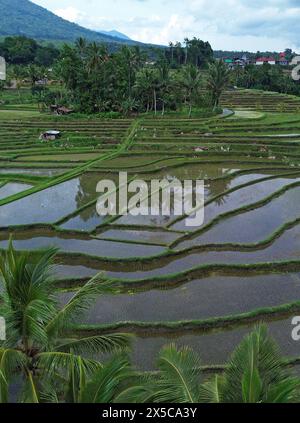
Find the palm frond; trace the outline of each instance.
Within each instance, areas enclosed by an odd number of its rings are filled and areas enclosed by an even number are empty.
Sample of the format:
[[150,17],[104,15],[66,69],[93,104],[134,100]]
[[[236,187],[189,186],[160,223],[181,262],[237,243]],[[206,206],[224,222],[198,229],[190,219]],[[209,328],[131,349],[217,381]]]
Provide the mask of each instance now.
[[2,403],[8,401],[8,390],[10,381],[13,375],[19,370],[23,370],[27,362],[27,358],[21,351],[10,349],[1,348],[0,351],[0,402]]
[[53,304],[44,302],[46,301],[36,299],[30,302],[27,306],[23,312],[23,336],[28,338],[37,345],[45,347],[48,343],[48,335],[46,331],[46,325],[55,315],[56,310]]
[[109,353],[114,352],[128,348],[130,345],[132,338],[131,334],[107,334],[109,335],[97,336],[93,336],[84,338],[76,339],[66,339],[65,342],[57,346],[57,351],[73,352],[76,354],[91,353],[89,354],[98,353]]
[[65,306],[61,309],[47,326],[47,330],[50,335],[57,331],[65,329],[69,325],[79,319],[91,306],[95,301],[99,295],[113,292],[113,286],[111,281],[104,279],[103,274],[97,274],[75,293]]
[[132,374],[128,358],[122,354],[114,357],[100,369],[96,372],[90,382],[88,382],[84,391],[82,401],[86,403],[112,403],[120,391],[122,382],[128,379]]
[[300,379],[296,377],[288,377],[282,380],[276,384],[272,385],[267,392],[264,402],[269,403],[292,403],[296,402],[299,403],[300,397]]
[[168,402],[172,403],[176,402],[181,403],[194,403],[199,401],[199,381],[200,371],[199,373],[200,362],[199,358],[194,351],[186,347],[178,349],[173,345],[170,346],[166,347],[160,352],[158,364],[160,372],[160,376],[157,383],[157,391],[154,400],[156,402]]
[[216,375],[213,379],[205,383],[200,386],[199,401],[205,403],[221,403],[222,401],[223,388],[224,380],[222,376],[218,375]]
[[33,376],[32,372],[28,370],[25,384],[23,388],[22,398],[22,402],[27,403],[39,403],[39,392],[37,384],[37,382]]
[[287,370],[283,369],[281,354],[278,346],[271,337],[268,336],[266,325],[260,325],[256,330],[247,336],[234,351],[228,366],[225,371],[224,398],[224,402],[263,402],[267,400],[267,393],[271,390],[279,386],[289,376]]
[[157,389],[156,382],[156,378],[148,374],[144,374],[140,376],[135,376],[126,387],[126,388],[121,391],[115,398],[114,403],[149,403],[153,402]]
[[61,372],[63,373],[69,370],[75,362],[75,367],[80,362],[84,369],[87,375],[92,375],[97,369],[101,368],[101,364],[95,360],[87,359],[83,358],[72,353],[60,352],[57,351],[53,352],[46,352],[38,354],[36,358],[39,368],[43,369],[46,373],[50,374],[54,374],[57,372]]

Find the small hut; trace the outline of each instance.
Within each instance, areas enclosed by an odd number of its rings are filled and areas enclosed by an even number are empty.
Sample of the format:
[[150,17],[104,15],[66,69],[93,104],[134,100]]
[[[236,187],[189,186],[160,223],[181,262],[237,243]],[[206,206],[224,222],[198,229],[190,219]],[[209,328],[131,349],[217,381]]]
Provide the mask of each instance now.
[[44,132],[40,135],[40,140],[47,141],[53,141],[61,137],[61,132],[59,131],[53,130],[49,130]]
[[56,114],[59,115],[68,115],[74,112],[74,110],[72,109],[70,109],[64,106],[52,105],[50,107],[51,112]]

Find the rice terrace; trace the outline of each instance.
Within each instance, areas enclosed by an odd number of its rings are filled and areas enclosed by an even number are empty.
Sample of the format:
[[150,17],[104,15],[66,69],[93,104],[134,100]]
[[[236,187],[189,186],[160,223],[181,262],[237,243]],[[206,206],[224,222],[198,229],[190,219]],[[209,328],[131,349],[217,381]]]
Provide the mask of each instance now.
[[[164,344],[174,341],[180,345],[188,345],[199,351],[204,365],[210,368],[225,363],[233,349],[250,328],[262,320],[267,321],[271,332],[282,347],[287,358],[298,359],[298,345],[290,340],[291,318],[300,311],[298,296],[300,285],[299,237],[300,153],[300,100],[291,96],[247,90],[225,92],[221,102],[234,112],[224,116],[198,119],[174,118],[80,119],[42,116],[31,107],[13,105],[1,108],[1,173],[0,204],[1,248],[6,248],[11,235],[18,250],[34,250],[50,245],[58,247],[56,274],[62,302],[96,273],[102,271],[113,280],[119,293],[101,297],[74,329],[78,338],[87,334],[102,334],[122,331],[135,334],[133,360],[141,370],[153,370],[155,355]],[[117,179],[119,171],[126,169],[131,178],[205,179],[205,222],[203,227],[186,230],[182,218],[161,216],[136,218],[120,216],[101,218],[96,213],[97,196],[95,188],[98,181],[108,176]],[[52,144],[37,142],[41,131],[52,125],[64,135]]]
[[[270,1],[260,4],[246,0],[197,0],[182,2],[169,0],[90,2],[63,0],[0,0],[0,408],[18,413],[21,404],[40,404],[26,411],[55,417],[83,412],[83,418],[137,420],[141,418],[203,418],[203,411],[215,412],[214,404],[300,404],[300,42],[298,29],[300,6],[286,0]],[[68,404],[89,404],[89,408],[72,407]]]

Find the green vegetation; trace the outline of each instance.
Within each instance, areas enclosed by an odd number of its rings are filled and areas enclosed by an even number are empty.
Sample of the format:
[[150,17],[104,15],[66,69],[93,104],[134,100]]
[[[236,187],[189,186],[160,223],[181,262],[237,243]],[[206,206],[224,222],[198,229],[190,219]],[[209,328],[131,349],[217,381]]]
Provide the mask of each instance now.
[[85,351],[100,352],[105,352],[127,347],[129,338],[125,335],[117,335],[94,337],[89,337],[80,340],[72,338],[69,333],[71,323],[87,309],[94,298],[110,289],[108,284],[98,276],[92,279],[79,291],[63,307],[59,309],[53,290],[53,276],[51,272],[51,266],[56,251],[52,249],[41,253],[39,256],[31,257],[27,254],[17,255],[11,243],[8,251],[0,256],[0,272],[2,280],[1,299],[1,315],[5,317],[6,321],[8,337],[1,345],[0,354],[1,358],[0,381],[0,402],[9,402],[9,383],[16,372],[21,373],[24,379],[24,388],[22,394],[22,402],[39,402],[43,395],[43,388],[46,394],[51,392],[50,382],[55,384],[54,375],[58,372],[66,372],[66,377],[71,377],[73,366],[83,368],[87,374],[96,371],[101,365],[92,360],[88,360],[78,355]]
[[[200,40],[192,40],[197,46],[197,56],[202,58],[197,65],[192,64],[194,51],[192,45],[187,50],[187,58],[184,65],[179,66],[177,70],[172,70],[170,62],[162,52],[158,52],[158,57],[154,66],[147,64],[147,54],[138,47],[122,47],[118,52],[111,54],[105,46],[94,43],[88,43],[83,39],[79,39],[75,47],[65,46],[62,51],[62,58],[56,65],[59,78],[63,81],[74,106],[81,112],[91,113],[113,111],[120,112],[125,115],[129,115],[135,112],[153,112],[156,116],[159,110],[163,116],[166,111],[181,111],[187,104],[189,109],[189,117],[193,106],[204,109],[211,110],[211,105],[217,103],[215,97],[220,95],[226,84],[226,79],[216,92],[213,87],[207,86],[211,95],[204,99],[200,92],[200,88],[206,85],[199,71],[199,66],[205,67],[212,57],[212,51]],[[213,81],[216,77],[214,70],[217,65],[211,65],[209,72]]]
[[247,65],[244,69],[240,69],[236,71],[236,83],[239,87],[252,88],[274,92],[278,92],[286,94],[290,94],[300,96],[300,85],[296,83],[291,77],[289,73],[288,74],[279,66],[272,66],[268,64],[264,64],[263,66]]
[[[35,40],[22,36],[17,37],[6,37],[3,42],[0,43],[0,55],[4,57],[9,64],[14,65],[27,65],[31,63],[34,63],[41,66],[48,66],[53,65],[54,61],[58,59],[60,52],[54,45],[50,44],[47,46],[40,46]],[[19,75],[15,75],[16,77]]]

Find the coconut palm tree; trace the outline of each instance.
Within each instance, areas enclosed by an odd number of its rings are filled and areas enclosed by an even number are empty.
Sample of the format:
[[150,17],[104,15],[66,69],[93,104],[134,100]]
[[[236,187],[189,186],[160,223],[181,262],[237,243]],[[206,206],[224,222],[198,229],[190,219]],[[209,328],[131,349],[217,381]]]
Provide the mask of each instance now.
[[155,69],[143,68],[137,75],[136,82],[134,87],[141,95],[141,97],[145,99],[147,103],[146,111],[149,112],[150,106],[151,103],[151,109],[154,110],[155,116],[157,113],[157,94],[159,89],[160,83],[159,76],[157,70]]
[[28,65],[26,70],[26,74],[30,80],[31,84],[31,88],[34,89],[35,85],[38,80],[43,78],[45,75],[45,69],[34,64],[29,64],[31,65]]
[[165,111],[165,105],[168,94],[168,93],[170,86],[170,70],[168,62],[164,59],[162,59],[157,63],[158,75],[158,82],[160,95],[160,99],[162,103],[162,115],[164,115]]
[[203,385],[200,396],[202,401],[206,402],[241,403],[286,403],[299,401],[300,378],[292,377],[283,365],[283,361],[277,344],[268,335],[266,326],[262,325],[244,339],[234,352],[224,373],[222,376],[217,376],[211,381]]
[[186,91],[187,96],[189,103],[189,118],[191,118],[193,105],[199,94],[199,89],[201,85],[201,74],[197,68],[193,65],[187,65],[187,66],[183,68],[182,77],[183,81],[182,81]]
[[78,51],[81,58],[84,58],[88,44],[85,38],[81,37],[80,37],[76,40],[75,45],[75,46],[77,50]]
[[15,86],[17,90],[19,99],[21,103],[21,90],[20,92],[22,85],[24,77],[25,79],[26,73],[23,67],[21,66],[15,65],[10,68],[10,77],[14,82],[15,80]]
[[174,60],[174,46],[173,42],[169,42],[169,44],[171,55],[171,65],[173,64]]
[[222,93],[226,88],[230,82],[231,72],[221,60],[213,63],[209,65],[207,77],[207,89],[211,96],[213,106],[216,108],[219,106]]
[[[65,401],[69,403],[109,403],[118,402],[124,393],[128,388],[134,379],[134,374],[127,356],[122,353],[113,356],[110,360],[97,368],[91,373],[87,371],[82,360],[78,361],[74,360],[68,370],[68,383],[66,384]],[[48,396],[50,401],[59,395]]]
[[148,68],[144,68],[137,74],[136,81],[134,87],[138,94],[147,104],[146,108],[146,112],[148,113],[150,109],[150,105],[152,97],[153,78],[153,70]]
[[127,335],[117,334],[102,336],[88,336],[80,338],[72,332],[73,325],[87,310],[98,295],[112,291],[111,284],[100,275],[94,277],[75,293],[63,307],[58,306],[57,292],[53,275],[53,262],[57,252],[54,248],[36,253],[16,253],[10,240],[8,251],[0,253],[0,278],[1,282],[0,299],[0,313],[6,320],[7,339],[0,343],[0,402],[7,402],[9,398],[9,386],[15,376],[22,377],[22,401],[29,402],[39,402],[42,398],[42,391],[49,392],[49,385],[65,381],[65,371],[73,365],[77,367],[80,362],[88,375],[99,369],[100,364],[92,359],[86,358],[86,354],[96,354],[118,350],[127,347],[130,340]]
[[265,326],[259,326],[241,342],[234,352],[223,374],[215,376],[212,380],[203,383],[199,356],[188,347],[178,349],[173,345],[165,347],[159,354],[158,365],[158,372],[144,377],[137,383],[121,393],[118,399],[127,402],[190,403],[286,403],[299,401],[300,393],[300,379],[291,375],[286,367],[275,342],[269,337]]
[[127,80],[127,95],[130,99],[132,95],[132,88],[135,82],[136,71],[138,70],[141,65],[143,59],[142,58],[141,52],[139,48],[132,48],[127,46],[123,46],[120,51],[120,69]]
[[201,381],[200,360],[198,356],[192,349],[185,347],[179,349],[173,344],[162,349],[159,355],[158,362],[158,370],[157,374],[146,376],[142,376],[139,382],[122,392],[118,398],[119,401],[124,402],[149,403],[199,403],[200,399],[201,386],[200,381]]
[[89,74],[94,73],[92,72],[96,73],[100,65],[107,59],[108,55],[108,53],[106,47],[95,42],[91,42],[87,47],[87,69]]

